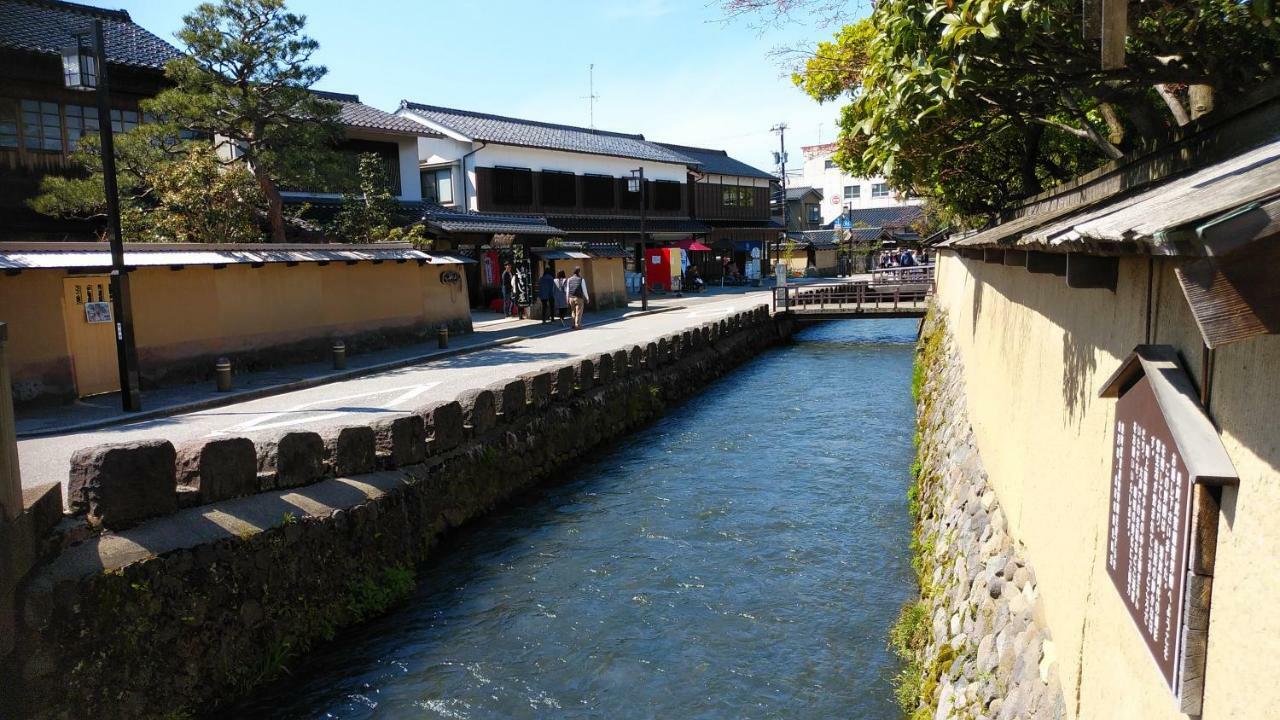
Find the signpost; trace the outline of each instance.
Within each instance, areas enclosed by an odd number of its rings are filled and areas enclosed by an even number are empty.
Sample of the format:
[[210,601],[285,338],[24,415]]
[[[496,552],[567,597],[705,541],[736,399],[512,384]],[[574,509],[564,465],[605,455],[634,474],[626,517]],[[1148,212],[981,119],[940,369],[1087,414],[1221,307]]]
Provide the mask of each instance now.
[[1214,491],[1218,486],[1238,484],[1238,476],[1173,347],[1140,344],[1104,385],[1101,396],[1118,398],[1116,406],[1106,568],[1161,674],[1175,696],[1180,712],[1200,714],[1218,506]]

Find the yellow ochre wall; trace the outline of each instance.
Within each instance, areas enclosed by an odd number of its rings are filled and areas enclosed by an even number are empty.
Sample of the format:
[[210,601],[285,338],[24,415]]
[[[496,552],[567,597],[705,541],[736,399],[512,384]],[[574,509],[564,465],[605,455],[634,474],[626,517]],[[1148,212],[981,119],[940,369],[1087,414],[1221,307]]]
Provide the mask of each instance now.
[[626,306],[628,301],[625,282],[623,258],[596,258],[582,261],[582,274],[587,281],[593,309],[606,309]]
[[[938,303],[945,311],[964,367],[968,412],[986,470],[1009,519],[1012,534],[1023,545],[1038,580],[1043,608],[1055,642],[1059,673],[1070,714],[1080,718],[1181,718],[1176,703],[1108,576],[1105,565],[1115,400],[1098,398],[1101,385],[1144,336],[1148,259],[1122,258],[1117,291],[1068,289],[1063,278],[967,259],[946,251],[938,262]],[[1280,336],[1266,336],[1217,349],[1209,410],[1240,476],[1240,487],[1223,490],[1211,611],[1203,718],[1271,718],[1280,706],[1280,626],[1280,558],[1280,383],[1273,378],[1280,365]],[[1177,347],[1195,383],[1201,384],[1201,339],[1175,277],[1173,259],[1154,260],[1153,342]]]
[[[130,274],[136,339],[143,376],[158,374],[164,364],[216,355],[258,352],[308,341],[381,332],[403,335],[426,332],[443,323],[458,331],[471,330],[465,276],[456,284],[440,283],[441,271],[452,270],[463,276],[461,266],[387,262],[376,265],[366,261],[351,266],[339,261],[326,266],[306,262],[290,267],[278,262],[257,268],[239,263],[218,270],[208,266],[191,266],[175,271],[165,267],[142,267]],[[68,393],[71,389],[67,339],[62,319],[62,279],[69,276],[65,270],[29,270],[15,276],[0,276],[0,319],[10,324],[9,354],[15,386],[38,377],[46,393]]]

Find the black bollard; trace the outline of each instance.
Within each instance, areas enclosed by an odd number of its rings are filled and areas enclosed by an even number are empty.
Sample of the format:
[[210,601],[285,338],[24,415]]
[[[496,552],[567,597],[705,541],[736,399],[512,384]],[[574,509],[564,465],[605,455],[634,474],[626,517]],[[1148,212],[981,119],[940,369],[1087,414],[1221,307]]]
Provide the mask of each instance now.
[[340,340],[333,340],[332,347],[332,351],[333,369],[338,370],[346,369],[346,349],[344,341]]
[[216,387],[218,392],[229,392],[232,388],[232,378],[231,363],[228,357],[219,357],[215,364],[215,369]]
[[438,330],[438,345],[439,349],[445,349],[448,347],[449,337],[449,331],[447,326],[441,326]]

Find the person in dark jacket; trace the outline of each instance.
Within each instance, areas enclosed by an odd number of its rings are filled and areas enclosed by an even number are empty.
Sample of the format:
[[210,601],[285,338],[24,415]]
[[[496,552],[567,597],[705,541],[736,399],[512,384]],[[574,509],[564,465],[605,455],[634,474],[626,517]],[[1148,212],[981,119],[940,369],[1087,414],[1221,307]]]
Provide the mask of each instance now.
[[556,310],[562,326],[566,326],[569,313],[569,303],[567,291],[567,280],[565,270],[560,270],[557,273],[554,283],[554,293]]
[[503,316],[510,316],[515,314],[514,310],[515,306],[514,299],[514,284],[515,278],[514,267],[511,263],[507,263],[502,274],[500,279],[503,304]]
[[549,265],[545,267],[544,272],[539,281],[539,297],[541,309],[541,322],[544,324],[552,322],[555,292],[555,278]]

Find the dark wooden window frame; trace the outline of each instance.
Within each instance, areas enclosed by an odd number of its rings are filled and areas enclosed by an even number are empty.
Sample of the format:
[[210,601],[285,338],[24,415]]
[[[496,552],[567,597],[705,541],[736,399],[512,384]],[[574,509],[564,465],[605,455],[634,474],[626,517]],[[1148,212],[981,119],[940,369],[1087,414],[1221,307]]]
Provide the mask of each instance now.
[[596,174],[583,174],[582,179],[582,203],[584,208],[599,209],[612,209],[616,207],[616,180],[613,176]]
[[510,206],[532,206],[534,201],[533,184],[533,170],[526,168],[499,166],[495,166],[492,170],[493,183],[492,188],[492,199],[494,204]]
[[545,207],[553,207],[572,208],[577,205],[577,176],[572,172],[548,170],[543,169],[540,173],[539,183],[541,194],[541,205]]
[[653,182],[651,187],[653,199],[652,204],[652,209],[660,212],[681,210],[683,200],[682,183],[671,181],[659,180]]

